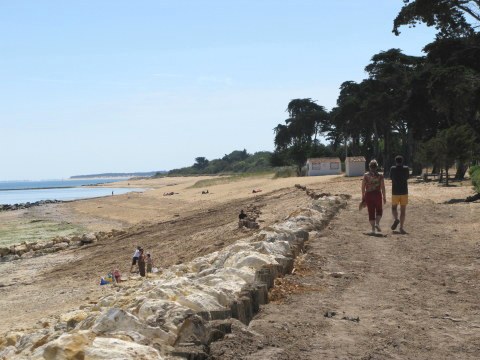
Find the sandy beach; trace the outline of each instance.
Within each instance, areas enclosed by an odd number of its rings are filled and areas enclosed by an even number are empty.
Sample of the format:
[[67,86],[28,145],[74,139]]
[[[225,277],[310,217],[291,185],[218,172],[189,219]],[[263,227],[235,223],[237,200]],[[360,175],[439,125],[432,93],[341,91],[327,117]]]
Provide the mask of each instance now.
[[[288,332],[257,325],[256,331],[264,332],[263,347],[283,349],[277,359],[303,359],[334,358],[338,353],[341,358],[362,358],[370,353],[375,358],[430,358],[433,352],[419,349],[447,339],[455,345],[440,348],[433,354],[445,358],[472,358],[480,349],[478,341],[478,304],[480,203],[443,203],[453,199],[463,199],[474,192],[467,182],[446,188],[433,183],[417,183],[412,180],[406,228],[409,234],[405,236],[394,234],[389,230],[392,218],[387,206],[382,224],[386,237],[373,238],[363,234],[369,229],[366,212],[357,212],[360,195],[360,179],[333,176],[272,179],[271,174],[244,178],[202,177],[162,178],[131,181],[116,185],[147,188],[145,192],[42,206],[15,212],[0,213],[0,224],[30,219],[64,223],[86,232],[121,230],[116,236],[99,241],[92,245],[39,257],[0,264],[0,333],[13,329],[26,329],[87,303],[92,303],[115,288],[98,286],[100,277],[116,266],[128,279],[131,257],[136,246],[141,245],[150,252],[159,267],[164,268],[213,252],[257,230],[239,229],[237,225],[238,213],[242,209],[259,214],[258,221],[261,229],[281,221],[296,209],[306,206],[312,201],[295,183],[320,192],[351,195],[347,209],[342,211],[323,234],[313,241],[303,260],[306,264],[305,275],[285,277],[283,295],[265,307],[257,316],[259,320],[288,323]],[[212,353],[219,359],[243,359],[253,351],[238,336],[218,343]],[[323,316],[325,310],[345,311],[361,317],[362,321],[355,329],[349,321],[331,322]],[[410,331],[422,331],[423,336],[405,340],[414,342],[410,349],[392,334],[393,328],[401,329],[403,336]],[[336,280],[325,275],[326,269],[349,274],[342,280]],[[307,327],[314,309],[318,309],[317,326]],[[293,291],[287,284],[304,281],[300,291]],[[323,347],[312,347],[311,339],[324,343]],[[436,300],[441,308],[433,314]],[[299,313],[300,303],[308,312]],[[399,346],[387,345],[393,341],[399,341]],[[133,276],[128,282],[142,281]],[[228,352],[231,347],[237,349],[236,354]],[[387,194],[391,186],[387,180]]]

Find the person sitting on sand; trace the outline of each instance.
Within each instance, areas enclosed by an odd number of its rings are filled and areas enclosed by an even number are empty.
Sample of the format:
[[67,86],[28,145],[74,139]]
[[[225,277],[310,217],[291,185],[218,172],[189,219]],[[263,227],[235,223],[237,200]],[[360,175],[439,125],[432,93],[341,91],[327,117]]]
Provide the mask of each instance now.
[[112,274],[114,278],[116,283],[120,283],[122,281],[121,276],[121,274],[119,270],[118,269],[114,269],[112,272]]
[[247,214],[245,214],[243,208],[240,212],[239,216],[239,220],[243,220],[243,219],[247,218]]
[[248,225],[248,217],[246,213],[245,213],[243,209],[240,212],[239,217],[238,215],[239,221],[239,228],[241,228]]

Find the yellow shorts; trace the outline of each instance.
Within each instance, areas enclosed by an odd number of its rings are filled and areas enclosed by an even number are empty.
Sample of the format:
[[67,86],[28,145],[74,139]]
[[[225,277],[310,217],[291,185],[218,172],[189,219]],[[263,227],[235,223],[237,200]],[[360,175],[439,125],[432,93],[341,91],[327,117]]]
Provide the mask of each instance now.
[[391,201],[392,205],[397,205],[406,206],[408,203],[408,195],[392,195],[392,199]]

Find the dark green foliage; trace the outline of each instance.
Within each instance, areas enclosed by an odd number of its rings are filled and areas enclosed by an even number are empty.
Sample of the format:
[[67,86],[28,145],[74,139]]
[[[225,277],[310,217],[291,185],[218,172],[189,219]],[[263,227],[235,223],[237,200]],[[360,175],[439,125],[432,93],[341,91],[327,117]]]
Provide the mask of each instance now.
[[234,151],[231,153],[227,155],[227,154],[221,159],[230,163],[242,161],[246,159],[250,156],[247,152],[245,148],[243,151]]
[[195,164],[190,167],[170,170],[168,174],[170,176],[187,175],[210,175],[226,173],[247,173],[273,170],[271,163],[272,154],[269,152],[258,152],[252,155],[247,153],[245,149],[242,151],[234,151],[220,159],[215,159],[210,161],[203,157],[197,157],[195,160]]
[[477,0],[403,0],[404,5],[394,21],[394,26],[393,31],[396,35],[400,35],[399,27],[406,25],[413,27],[419,23],[424,23],[428,26],[434,26],[439,32],[437,36],[440,38],[450,37],[469,36],[475,32],[475,28],[480,20],[480,2]]
[[281,178],[294,177],[298,176],[296,167],[291,167],[293,166],[287,167],[282,167],[276,170],[274,177],[275,178]]
[[475,136],[468,125],[459,125],[440,131],[436,136],[424,144],[424,157],[432,162],[432,164],[444,169],[446,173],[446,183],[448,186],[448,178],[449,170],[453,165],[456,160],[463,164],[470,157],[476,142]]
[[375,158],[388,171],[396,154],[403,154],[410,165],[413,151],[412,140],[412,122],[407,115],[409,96],[411,92],[410,84],[416,73],[424,66],[425,58],[405,55],[398,49],[391,49],[374,55],[365,69],[370,76],[359,84],[351,81],[344,82],[341,86],[337,106],[330,112],[330,130],[328,136],[336,149],[347,141],[350,156],[364,155],[368,160]]
[[[392,49],[375,54],[365,69],[369,77],[361,82],[346,81],[341,85],[336,107],[328,112],[309,98],[292,100],[287,108],[290,117],[275,128],[275,150],[270,162],[275,165],[296,165],[299,173],[308,157],[339,156],[342,160],[347,156],[363,155],[368,160],[376,158],[387,173],[396,155],[402,155],[415,174],[420,174],[423,164],[432,164],[447,171],[456,161],[457,165],[456,179],[462,179],[469,162],[480,158],[480,114],[480,11],[480,0],[404,0],[404,5],[394,22],[394,31],[398,36],[401,25],[415,26],[418,22],[437,27],[439,32],[436,40],[423,48],[427,56],[419,57],[403,54],[400,49]],[[322,135],[331,143],[327,146],[319,143],[316,135]]]
[[296,164],[298,172],[305,163],[308,156],[317,142],[317,136],[327,130],[329,126],[329,115],[323,106],[316,104],[316,102],[309,98],[303,99],[295,99],[290,101],[287,107],[289,118],[285,120],[285,125],[281,124],[274,128],[275,136],[274,141],[276,154],[274,160],[276,163],[280,163],[281,158],[284,165]]
[[480,171],[480,165],[474,165],[469,168],[469,175],[472,177],[475,172]]
[[195,159],[195,163],[193,166],[195,169],[202,170],[206,168],[208,166],[209,162],[205,157],[198,157]]
[[480,33],[467,38],[448,39],[438,40],[424,47],[427,54],[427,65],[420,75],[424,78],[423,91],[427,97],[427,102],[423,103],[423,107],[430,107],[438,120],[438,127],[441,129],[450,127],[456,124],[469,124],[474,132],[480,137]]
[[285,157],[284,151],[276,151],[271,155],[270,160],[270,165],[273,167],[279,167],[284,166],[287,162],[286,155]]
[[476,192],[480,194],[480,165],[475,165],[477,166],[473,166],[469,169],[469,173],[472,181],[472,184]]

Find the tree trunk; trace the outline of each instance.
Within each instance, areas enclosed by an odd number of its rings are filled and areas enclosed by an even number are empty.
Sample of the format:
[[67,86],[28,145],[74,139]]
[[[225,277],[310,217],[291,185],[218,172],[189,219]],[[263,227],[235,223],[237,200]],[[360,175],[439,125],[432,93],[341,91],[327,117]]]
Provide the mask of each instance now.
[[384,174],[385,178],[389,178],[390,164],[390,134],[388,130],[387,131],[384,135],[384,143],[383,162]]
[[466,172],[467,170],[467,165],[461,162],[459,162],[457,166],[457,168],[455,178],[457,180],[463,180]]
[[410,166],[412,170],[412,175],[414,176],[418,176],[422,174],[422,164],[418,162],[415,161],[415,155],[417,147],[417,143],[413,137],[413,131],[410,129],[408,129],[408,134],[407,139],[408,143],[407,150],[408,148],[407,160],[407,164],[410,164]]
[[352,137],[352,147],[351,152],[353,156],[359,155],[360,153],[359,148],[361,147],[359,146],[360,142],[358,135],[357,137]]

